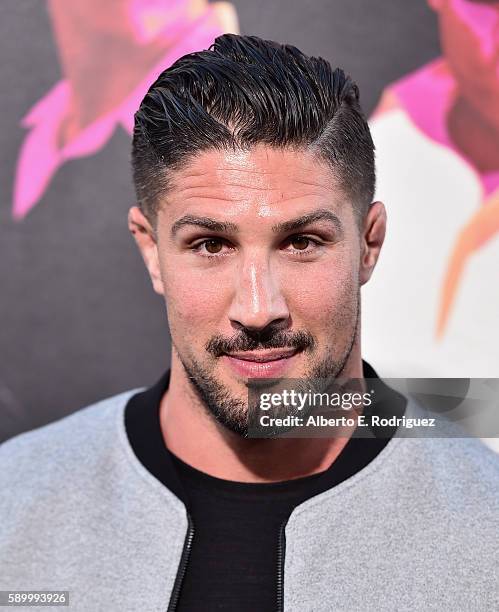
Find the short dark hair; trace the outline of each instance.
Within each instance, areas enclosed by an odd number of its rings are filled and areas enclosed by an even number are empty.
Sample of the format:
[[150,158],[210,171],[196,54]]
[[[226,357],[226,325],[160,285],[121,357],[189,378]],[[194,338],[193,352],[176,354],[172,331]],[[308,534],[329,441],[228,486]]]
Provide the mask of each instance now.
[[260,143],[276,147],[305,148],[316,151],[319,157],[329,163],[340,187],[351,200],[358,215],[362,217],[374,197],[375,183],[374,147],[367,122],[359,104],[358,86],[339,67],[333,70],[329,62],[319,57],[309,57],[295,47],[261,39],[257,37],[226,34],[217,38],[209,50],[188,54],[163,71],[149,89],[135,115],[132,151],[133,177],[139,206],[155,229],[160,198],[168,191],[171,174],[199,152],[210,149],[247,148]]

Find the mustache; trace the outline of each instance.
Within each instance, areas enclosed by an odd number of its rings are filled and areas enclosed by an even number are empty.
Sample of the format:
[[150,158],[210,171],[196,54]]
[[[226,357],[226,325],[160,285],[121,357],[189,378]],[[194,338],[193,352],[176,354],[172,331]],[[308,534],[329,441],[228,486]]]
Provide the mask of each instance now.
[[298,350],[312,350],[316,344],[314,337],[309,332],[301,330],[296,332],[272,331],[251,332],[247,330],[229,338],[218,335],[209,340],[205,346],[206,351],[215,357],[219,357],[227,353],[282,348],[294,348]]

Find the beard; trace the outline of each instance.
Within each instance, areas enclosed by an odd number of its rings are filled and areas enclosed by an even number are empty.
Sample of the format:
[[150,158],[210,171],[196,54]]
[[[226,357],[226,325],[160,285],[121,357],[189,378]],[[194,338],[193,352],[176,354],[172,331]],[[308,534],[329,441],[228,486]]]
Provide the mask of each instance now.
[[[178,357],[183,366],[190,384],[201,404],[210,416],[230,431],[247,439],[250,427],[250,414],[256,414],[259,407],[258,394],[253,392],[275,386],[279,382],[274,379],[254,379],[247,382],[249,399],[246,401],[236,396],[205,367],[191,355],[187,357],[182,355],[175,346]],[[291,347],[312,355],[318,343],[311,334],[305,331],[287,332],[274,328],[270,325],[262,331],[254,332],[243,328],[238,335],[227,339],[220,336],[213,337],[204,347],[215,359],[231,352]],[[347,324],[351,329],[342,352],[338,355],[331,345],[326,346],[325,356],[312,365],[299,381],[294,381],[294,389],[298,391],[319,390],[341,375],[349,359],[357,336],[360,318],[360,290],[358,290],[356,302],[349,305],[337,319],[339,328],[344,330]],[[292,410],[288,407],[285,414],[273,414],[272,416],[293,415]]]

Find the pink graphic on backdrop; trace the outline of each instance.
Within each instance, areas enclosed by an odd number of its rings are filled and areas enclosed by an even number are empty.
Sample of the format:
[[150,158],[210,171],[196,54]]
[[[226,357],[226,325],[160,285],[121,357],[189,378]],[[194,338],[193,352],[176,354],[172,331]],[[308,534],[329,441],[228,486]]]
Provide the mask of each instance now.
[[378,115],[395,108],[403,108],[414,124],[427,136],[451,150],[474,168],[481,183],[483,195],[482,206],[472,217],[456,238],[443,281],[435,331],[436,338],[441,337],[444,333],[468,259],[499,233],[499,112],[499,3],[483,3],[466,0],[429,0],[429,4],[438,12],[442,47],[446,56],[437,59],[386,88],[381,101],[374,115]]
[[94,154],[105,145],[119,125],[131,134],[133,130],[133,116],[148,88],[160,72],[186,53],[208,48],[222,32],[237,32],[237,21],[231,5],[224,3],[209,4],[198,0],[110,0],[104,4],[97,0],[49,0],[48,4],[64,78],[30,109],[22,121],[22,126],[28,130],[19,154],[14,185],[13,219],[21,220],[39,202],[55,174],[66,161]]

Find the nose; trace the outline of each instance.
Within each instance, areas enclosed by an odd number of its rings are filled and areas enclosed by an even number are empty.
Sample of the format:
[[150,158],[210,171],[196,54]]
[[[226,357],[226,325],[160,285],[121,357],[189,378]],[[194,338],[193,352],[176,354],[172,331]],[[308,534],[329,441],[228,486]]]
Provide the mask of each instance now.
[[242,264],[238,271],[238,276],[235,280],[235,293],[229,311],[229,317],[233,327],[239,329],[243,327],[254,332],[261,331],[271,324],[280,328],[286,328],[289,324],[290,314],[279,280],[272,270],[270,261],[256,260],[252,258]]

